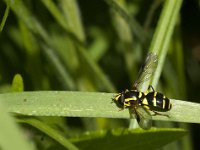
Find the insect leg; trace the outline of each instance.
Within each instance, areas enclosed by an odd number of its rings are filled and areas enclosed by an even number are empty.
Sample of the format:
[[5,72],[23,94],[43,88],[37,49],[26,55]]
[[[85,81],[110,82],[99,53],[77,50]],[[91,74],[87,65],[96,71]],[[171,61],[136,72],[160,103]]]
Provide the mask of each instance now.
[[155,113],[150,115],[154,116],[159,115],[168,117],[169,119],[169,115],[160,113],[153,110],[150,110],[154,112]]
[[148,90],[150,90],[151,89],[154,93],[155,91],[152,85],[149,85]]

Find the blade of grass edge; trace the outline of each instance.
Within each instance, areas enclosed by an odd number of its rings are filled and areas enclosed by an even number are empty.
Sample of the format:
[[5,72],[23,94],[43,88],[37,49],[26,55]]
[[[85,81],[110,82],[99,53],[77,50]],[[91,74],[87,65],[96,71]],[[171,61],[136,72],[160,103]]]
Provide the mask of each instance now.
[[21,123],[25,123],[30,125],[36,128],[46,134],[50,137],[52,138],[66,148],[72,150],[78,150],[78,148],[74,145],[65,137],[58,131],[52,128],[39,120],[38,120],[34,118],[27,118],[23,117],[15,120],[17,120],[17,122]]
[[[97,149],[95,150],[101,149],[108,150],[113,149],[118,150],[125,149],[123,150],[134,149],[140,150],[149,149],[156,149],[161,147],[183,136],[187,133],[184,129],[170,128],[153,128],[149,130],[135,129],[129,130],[131,129],[115,129],[106,131],[104,130],[93,132],[87,132],[84,134],[76,138],[72,139],[72,141],[82,149]],[[102,145],[100,146],[97,145]]]
[[[111,99],[115,93],[109,93],[87,92],[81,92],[49,91],[39,91],[37,92],[32,92],[10,93],[0,94],[0,98],[8,107],[9,112],[12,112],[26,115],[35,116],[57,116],[80,117],[94,117],[115,118],[130,118],[128,110],[120,111],[114,103],[111,103]],[[153,119],[156,120],[174,121],[183,122],[196,123],[200,123],[200,116],[199,118],[200,110],[200,104],[196,103],[183,101],[182,100],[178,100],[170,99],[173,107],[170,111],[166,113],[170,116],[169,118],[164,116],[154,116]]]
[[3,29],[5,24],[10,10],[10,6],[7,4],[5,12],[3,16],[3,18],[0,24],[0,31],[1,33]]
[[182,2],[182,0],[173,1],[171,0],[167,0],[163,9],[160,19],[158,23],[158,26],[155,33],[151,44],[149,49],[150,51],[158,54],[159,62],[157,68],[153,77],[152,82],[153,87],[156,87],[157,84],[163,67],[164,62],[167,52],[169,45],[170,40],[176,23]]
[[14,119],[5,111],[7,110],[3,104],[1,97],[0,99],[0,133],[1,131],[0,138],[0,145],[1,149],[6,150],[13,150],[17,149],[24,150],[35,150],[34,145],[30,144],[32,143],[26,139],[15,122],[14,123]]

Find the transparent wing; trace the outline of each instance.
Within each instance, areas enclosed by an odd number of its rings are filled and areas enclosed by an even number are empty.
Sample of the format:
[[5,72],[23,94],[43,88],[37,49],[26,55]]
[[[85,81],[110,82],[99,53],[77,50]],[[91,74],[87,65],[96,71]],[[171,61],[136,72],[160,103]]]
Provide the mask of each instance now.
[[150,52],[147,56],[147,57],[144,63],[141,67],[139,72],[138,77],[135,82],[133,86],[133,87],[137,89],[139,85],[145,81],[149,80],[152,75],[155,71],[157,66],[158,60],[157,55],[154,53]]
[[149,111],[144,108],[145,107],[139,106],[136,108],[132,108],[132,115],[134,115],[139,125],[142,129],[147,130],[151,128],[152,124],[152,117]]

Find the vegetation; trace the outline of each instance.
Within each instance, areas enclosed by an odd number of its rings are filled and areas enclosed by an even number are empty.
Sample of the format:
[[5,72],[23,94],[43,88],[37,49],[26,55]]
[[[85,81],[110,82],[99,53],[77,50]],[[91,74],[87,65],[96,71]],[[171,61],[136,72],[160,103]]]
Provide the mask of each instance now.
[[[0,123],[0,149],[6,150],[17,149],[23,150],[44,149],[68,149],[72,150],[83,149],[159,149],[183,149],[188,150],[193,149],[189,125],[180,122],[193,123],[200,123],[200,104],[189,99],[199,98],[197,90],[199,85],[193,86],[194,81],[199,84],[198,65],[191,57],[186,63],[186,56],[190,53],[185,50],[181,28],[181,13],[182,0],[152,1],[154,2],[140,1],[111,0],[97,1],[68,1],[64,0],[56,1],[49,0],[33,1],[21,1],[5,0],[0,2],[0,10],[1,18],[0,29],[1,33],[0,40]],[[112,101],[112,97],[118,92],[127,88],[131,89],[140,67],[149,51],[158,54],[158,67],[153,75],[152,80],[143,84],[140,90],[145,92],[149,84],[169,97],[172,103],[172,109],[169,113],[169,118],[165,116],[153,116],[154,124],[150,130],[139,129],[135,120],[130,118],[128,110],[120,111]],[[193,67],[187,68],[187,63],[196,64],[197,68]],[[191,72],[189,76],[185,76],[187,72]],[[196,54],[196,61],[200,59]],[[170,143],[179,140],[179,142]]]

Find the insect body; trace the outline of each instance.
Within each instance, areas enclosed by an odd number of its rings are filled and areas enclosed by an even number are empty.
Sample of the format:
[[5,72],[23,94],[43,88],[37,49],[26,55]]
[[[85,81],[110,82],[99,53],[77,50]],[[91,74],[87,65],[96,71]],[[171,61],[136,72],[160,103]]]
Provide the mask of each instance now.
[[[135,90],[127,90],[124,92],[122,92],[117,95],[113,98],[113,100],[120,109],[129,108],[130,112],[134,115],[137,120],[137,121],[141,128],[145,129],[149,129],[151,127],[152,121],[152,116],[155,115],[161,115],[169,117],[167,116],[169,115],[158,113],[161,112],[165,112],[170,110],[172,106],[169,99],[161,93],[155,92],[154,90],[151,92],[146,92],[146,93]],[[151,114],[150,111],[154,112],[154,114]]]
[[120,93],[113,98],[113,100],[120,109],[123,110],[125,108],[129,108],[130,114],[135,116],[136,119],[141,128],[145,129],[149,129],[150,128],[152,123],[151,119],[151,115],[146,108],[142,106],[142,102],[145,97],[145,94],[136,90],[126,90],[124,93],[124,91]]
[[172,106],[169,99],[164,95],[162,93],[156,92],[154,90],[152,86],[149,86],[149,90],[151,87],[153,91],[152,92],[148,92],[144,94],[145,96],[144,100],[143,98],[141,102],[142,103],[141,105],[146,108],[154,112],[156,113],[154,114],[159,114],[159,113],[155,111],[164,112],[165,112],[170,110]]
[[[161,112],[165,112],[170,110],[172,106],[169,99],[161,93],[157,92],[155,92],[152,86],[149,86],[149,88],[147,92],[141,92],[137,90],[139,85],[150,78],[154,71],[156,66],[157,66],[157,55],[150,53],[147,58],[144,65],[143,65],[138,78],[134,84],[133,90],[127,90],[120,93],[116,95],[113,99],[113,100],[120,109],[128,108],[132,116],[133,114],[141,128],[145,129],[149,129],[151,127],[152,121],[152,116],[155,115],[161,115],[169,117],[167,116],[169,115],[158,113]],[[151,87],[152,91],[150,93],[149,91]],[[155,112],[152,115],[151,112]]]

